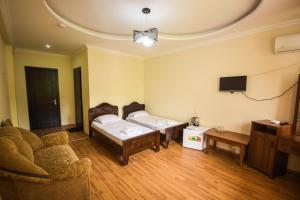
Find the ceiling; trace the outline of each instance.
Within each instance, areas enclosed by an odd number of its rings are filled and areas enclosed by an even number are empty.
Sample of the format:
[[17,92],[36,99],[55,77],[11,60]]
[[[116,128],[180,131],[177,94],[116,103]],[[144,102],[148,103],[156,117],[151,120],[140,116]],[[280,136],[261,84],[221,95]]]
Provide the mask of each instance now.
[[[235,0],[222,1],[218,0],[163,0],[48,0],[44,3],[44,0],[4,0],[7,12],[3,13],[9,34],[11,36],[14,47],[47,51],[66,54],[71,54],[86,44],[97,46],[143,57],[159,55],[179,48],[183,48],[217,38],[279,23],[297,19],[300,26],[300,0],[249,0],[245,1]],[[160,33],[159,41],[152,48],[147,48],[132,42],[131,37],[133,29],[142,30],[150,27],[157,27]],[[141,12],[142,7],[150,7],[152,12],[146,19]],[[60,22],[66,24],[66,28],[59,27]],[[51,44],[51,49],[46,49],[44,44]],[[103,35],[109,36],[107,40]]]

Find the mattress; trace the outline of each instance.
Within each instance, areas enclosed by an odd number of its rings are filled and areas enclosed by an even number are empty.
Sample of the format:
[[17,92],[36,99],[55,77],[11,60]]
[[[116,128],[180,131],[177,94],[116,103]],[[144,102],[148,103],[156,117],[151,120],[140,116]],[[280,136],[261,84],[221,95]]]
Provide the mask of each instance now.
[[154,131],[152,129],[133,123],[123,120],[119,120],[119,121],[107,124],[102,124],[98,122],[94,121],[93,121],[91,126],[96,130],[100,132],[113,141],[122,146],[123,146],[123,141],[132,138],[149,133]]
[[162,133],[165,134],[165,130],[170,127],[173,127],[184,123],[173,120],[167,119],[156,116],[150,115],[146,115],[148,116],[134,117],[136,118],[128,117],[126,119],[127,121],[135,123],[149,128],[154,130],[158,130]]

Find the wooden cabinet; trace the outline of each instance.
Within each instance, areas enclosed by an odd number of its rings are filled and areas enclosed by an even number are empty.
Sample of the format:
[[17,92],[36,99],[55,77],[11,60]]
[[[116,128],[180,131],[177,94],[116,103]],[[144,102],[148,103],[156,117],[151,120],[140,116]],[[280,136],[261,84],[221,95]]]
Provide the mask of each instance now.
[[277,150],[278,137],[281,131],[287,129],[282,129],[281,125],[274,125],[267,121],[256,121],[251,123],[252,125],[248,155],[248,164],[252,167],[272,177],[281,175],[285,173],[287,166],[288,154],[278,151]]

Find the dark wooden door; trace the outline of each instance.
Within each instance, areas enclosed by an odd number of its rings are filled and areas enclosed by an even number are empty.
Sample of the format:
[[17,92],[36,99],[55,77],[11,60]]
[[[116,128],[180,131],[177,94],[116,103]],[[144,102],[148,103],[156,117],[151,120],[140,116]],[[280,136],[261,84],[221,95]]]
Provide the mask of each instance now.
[[33,130],[56,127],[61,126],[60,105],[59,96],[58,73],[58,69],[54,69],[31,67],[25,67],[26,82],[28,103],[28,108],[30,125],[30,129]]
[[75,106],[76,124],[76,129],[78,130],[82,130],[83,128],[83,119],[82,102],[82,94],[81,69],[80,67],[73,69],[74,79],[74,88],[75,102]]

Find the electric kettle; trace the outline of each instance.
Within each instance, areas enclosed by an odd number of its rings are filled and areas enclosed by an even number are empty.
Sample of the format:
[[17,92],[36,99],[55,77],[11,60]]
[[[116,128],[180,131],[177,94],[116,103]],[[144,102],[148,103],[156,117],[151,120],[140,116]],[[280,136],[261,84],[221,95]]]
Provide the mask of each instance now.
[[197,117],[192,117],[191,120],[191,124],[194,126],[199,126],[199,118]]

